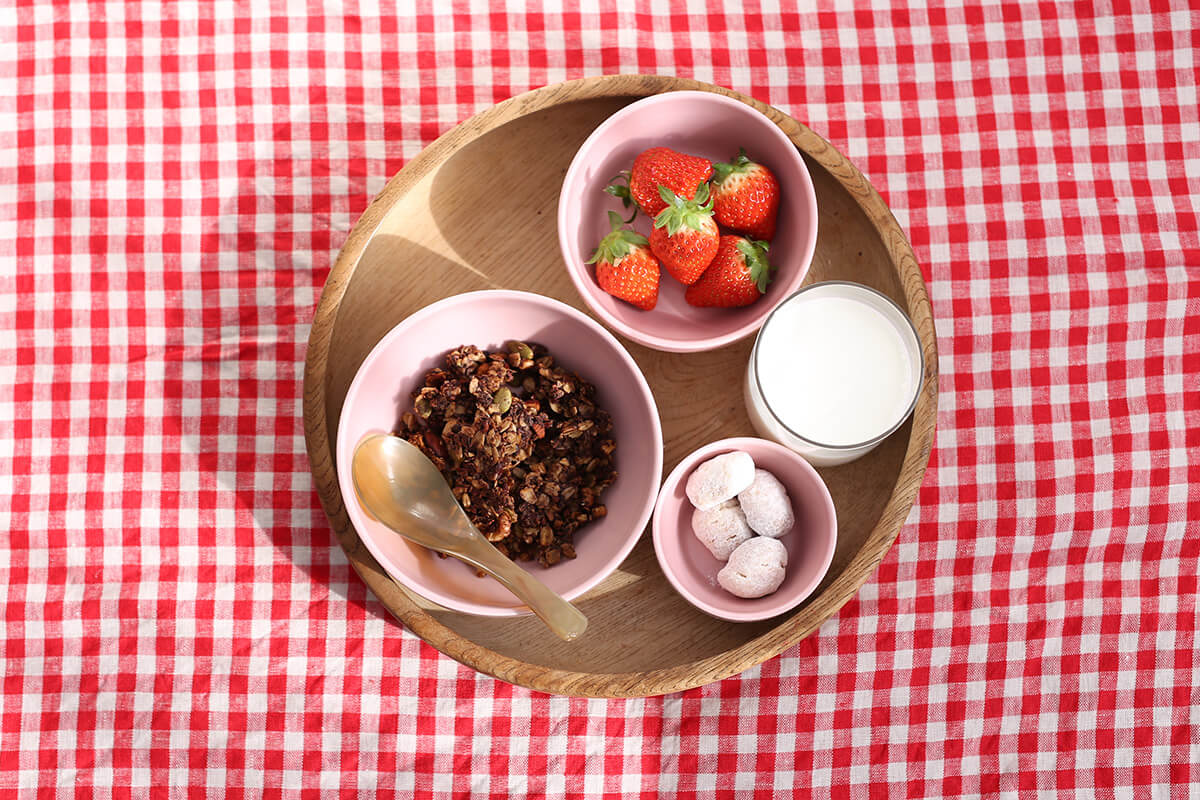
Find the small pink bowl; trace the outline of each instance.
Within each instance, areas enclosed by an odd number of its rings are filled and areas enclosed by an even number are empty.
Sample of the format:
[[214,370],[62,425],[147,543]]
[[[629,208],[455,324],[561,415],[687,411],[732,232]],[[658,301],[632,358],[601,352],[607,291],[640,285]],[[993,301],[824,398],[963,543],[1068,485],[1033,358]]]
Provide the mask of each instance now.
[[608,515],[581,528],[574,540],[577,556],[548,568],[535,564],[517,562],[563,597],[574,600],[604,580],[633,549],[650,519],[662,474],[662,434],[656,403],[640,370],[622,345],[592,318],[556,300],[536,294],[512,291],[481,291],[452,296],[415,312],[385,335],[364,360],[348,390],[340,416],[335,453],[338,478],[346,510],[363,543],[384,569],[404,586],[447,608],[484,616],[509,617],[531,612],[492,578],[480,578],[465,564],[411,544],[364,512],[354,492],[350,469],[353,450],[366,434],[393,431],[402,411],[411,408],[411,394],[429,369],[441,364],[446,351],[470,343],[484,349],[500,348],[510,339],[544,343],[559,362],[596,385],[599,403],[612,414],[619,477],[603,496]]
[[[832,563],[837,537],[837,521],[833,501],[820,475],[802,457],[781,445],[762,439],[745,437],[720,440],[694,451],[675,468],[663,484],[653,516],[653,539],[659,564],[673,587],[694,606],[715,617],[736,622],[768,619],[795,608],[817,588]],[[776,592],[758,599],[743,599],[728,593],[717,582],[716,576],[724,564],[713,557],[692,531],[691,519],[694,508],[685,493],[687,479],[698,465],[717,455],[741,449],[751,455],[757,467],[769,471],[785,485],[796,517],[795,527],[780,539],[789,553],[785,580]]]
[[[754,333],[774,306],[800,287],[812,260],[817,234],[817,202],[810,175],[798,149],[774,122],[754,107],[725,95],[701,91],[677,91],[654,95],[628,105],[604,121],[581,146],[566,173],[558,207],[558,235],[568,273],[587,305],[608,326],[632,340],[655,349],[672,352],[697,352],[715,349]],[[629,169],[639,153],[658,144],[715,161],[730,161],[743,146],[751,158],[769,167],[781,184],[781,200],[776,234],[768,255],[776,268],[766,295],[750,306],[739,309],[694,308],[684,301],[684,286],[663,272],[657,308],[646,312],[604,293],[596,283],[592,266],[585,263],[609,229],[607,210],[623,211],[620,201],[602,190],[617,173]],[[653,222],[640,212],[633,224],[638,231],[649,236]]]

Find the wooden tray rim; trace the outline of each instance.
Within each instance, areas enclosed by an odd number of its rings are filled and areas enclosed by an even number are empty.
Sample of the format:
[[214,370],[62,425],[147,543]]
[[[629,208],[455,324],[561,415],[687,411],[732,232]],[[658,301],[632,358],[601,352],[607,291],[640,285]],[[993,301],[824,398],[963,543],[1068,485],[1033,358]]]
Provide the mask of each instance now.
[[[804,638],[847,603],[874,572],[898,534],[914,502],[929,461],[936,424],[937,388],[937,346],[931,306],[917,261],[904,232],[877,191],[843,154],[806,126],[773,107],[728,89],[689,79],[649,75],[616,75],[578,79],[537,89],[513,97],[483,111],[444,133],[392,177],[353,227],[330,272],[315,312],[306,353],[303,408],[306,442],[315,485],[326,514],[352,566],[389,611],[421,639],[457,661],[495,678],[552,694],[603,697],[649,696],[685,690],[738,674],[773,657]],[[457,149],[509,121],[562,103],[610,97],[643,96],[674,90],[698,90],[719,93],[745,102],[771,118],[800,149],[824,167],[855,199],[876,226],[898,272],[925,357],[924,384],[914,412],[912,430],[897,483],[874,529],[839,577],[813,602],[773,629],[729,651],[688,664],[634,673],[583,673],[525,663],[468,640],[427,613],[379,565],[359,539],[342,502],[327,425],[325,386],[329,348],[343,296],[360,258],[382,219],[400,197]]]

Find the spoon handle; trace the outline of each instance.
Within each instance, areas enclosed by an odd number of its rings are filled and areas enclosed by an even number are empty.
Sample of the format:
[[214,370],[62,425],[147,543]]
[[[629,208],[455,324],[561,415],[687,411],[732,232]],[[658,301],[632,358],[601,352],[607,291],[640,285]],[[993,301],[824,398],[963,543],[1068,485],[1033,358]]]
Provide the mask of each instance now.
[[517,596],[557,635],[565,641],[575,640],[585,629],[589,620],[576,607],[543,584],[502,554],[489,542],[480,536],[471,540],[455,550],[453,554],[472,565],[489,573]]

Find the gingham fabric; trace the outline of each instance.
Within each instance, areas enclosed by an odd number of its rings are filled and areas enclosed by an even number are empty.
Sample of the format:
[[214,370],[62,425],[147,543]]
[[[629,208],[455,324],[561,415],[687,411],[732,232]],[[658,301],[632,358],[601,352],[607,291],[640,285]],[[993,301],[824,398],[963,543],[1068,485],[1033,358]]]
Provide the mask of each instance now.
[[[478,2],[309,9],[306,4],[16,2],[0,10],[0,529],[0,796],[262,796],[749,796],[1200,797],[1200,663],[1196,601],[1200,530],[1200,42],[1198,9],[1013,1],[810,10],[586,2],[533,11]],[[552,698],[473,673],[403,631],[349,568],[314,495],[302,434],[300,386],[309,323],[323,282],[351,224],[389,177],[441,132],[501,99],[559,80],[618,72],[672,73],[725,85],[784,109],[829,139],[872,179],[910,235],[937,314],[941,374],[937,444],[915,507],[875,577],[814,635],[744,675],[674,696],[612,701]]]

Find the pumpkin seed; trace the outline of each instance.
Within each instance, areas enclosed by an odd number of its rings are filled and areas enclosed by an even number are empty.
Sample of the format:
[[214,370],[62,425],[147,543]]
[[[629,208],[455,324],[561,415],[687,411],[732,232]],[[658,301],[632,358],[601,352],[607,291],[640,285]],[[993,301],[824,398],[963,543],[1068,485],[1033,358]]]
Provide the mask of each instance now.
[[507,386],[503,386],[494,393],[492,402],[497,408],[500,414],[505,414],[509,409],[512,402],[512,394],[510,390]]

